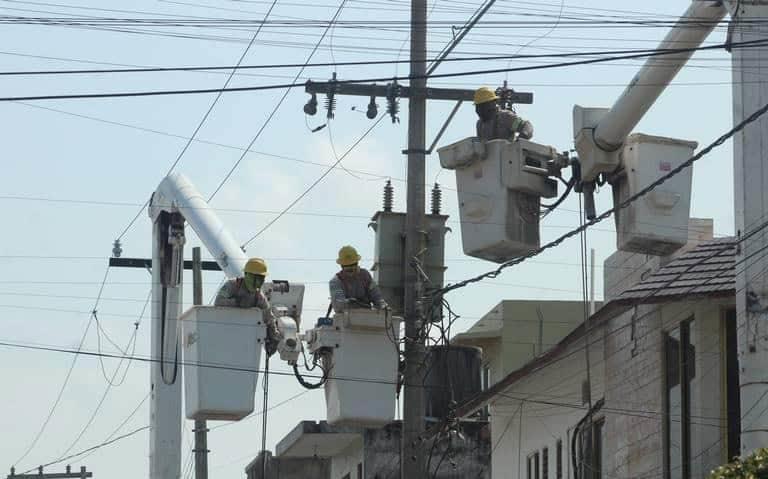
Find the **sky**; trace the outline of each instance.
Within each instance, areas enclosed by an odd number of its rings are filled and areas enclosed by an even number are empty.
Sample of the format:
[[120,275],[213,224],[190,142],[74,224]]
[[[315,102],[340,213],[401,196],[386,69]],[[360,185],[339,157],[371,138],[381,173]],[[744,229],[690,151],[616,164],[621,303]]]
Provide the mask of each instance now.
[[[215,94],[121,98],[1,102],[3,152],[0,179],[0,209],[5,224],[0,237],[0,342],[76,348],[84,336],[83,350],[119,354],[119,348],[148,356],[150,336],[148,311],[141,315],[151,282],[146,270],[110,268],[100,292],[112,244],[138,212],[138,218],[121,238],[124,257],[150,257],[151,223],[142,207],[196,130]],[[0,72],[151,66],[233,65],[239,60],[271,2],[264,0],[149,0],[64,3],[1,0],[2,16],[252,20],[244,25],[155,26],[5,25],[0,31]],[[0,346],[1,414],[0,468],[28,469],[148,425],[149,372],[147,364],[79,356],[60,401],[50,415],[74,357],[68,354]],[[390,178],[395,188],[395,210],[405,211],[407,102],[402,101],[400,124],[385,118],[350,154],[287,213],[249,244],[247,253],[268,260],[271,278],[305,283],[304,324],[311,324],[328,308],[327,280],[336,272],[335,256],[340,245],[355,244],[369,267],[375,246],[369,218],[380,208],[383,185]],[[322,112],[308,119],[301,110],[309,95],[295,87],[210,203],[237,240],[247,241],[301,194],[372,125],[364,115],[367,98],[339,98],[334,120],[327,122]],[[544,21],[536,25],[481,24],[467,35],[454,57],[601,51],[656,47],[667,28],[571,25],[568,19],[675,19],[690,3],[685,0],[649,0],[630,9],[608,0],[578,0],[535,2],[497,0],[486,21]],[[573,148],[572,106],[610,106],[639,68],[640,61],[616,61],[607,64],[436,79],[430,85],[471,89],[508,82],[515,90],[534,92],[535,104],[518,106],[518,113],[535,124],[535,141],[566,151]],[[708,143],[732,127],[730,57],[726,51],[698,52],[634,131]],[[214,192],[269,116],[285,89],[224,93],[173,171],[184,173],[206,197]],[[508,270],[495,280],[474,285],[448,297],[459,318],[453,332],[464,331],[503,299],[581,299],[578,239]],[[315,63],[408,59],[407,0],[348,0],[339,20],[386,20],[392,23],[374,28],[337,27],[328,34],[312,58]],[[0,97],[109,92],[221,88],[229,72],[186,72],[28,76],[0,76]],[[713,218],[716,236],[733,234],[733,162],[730,142],[695,164],[691,216]],[[326,418],[322,391],[304,393],[293,377],[275,376],[270,382],[270,405],[280,405],[268,414],[268,450],[301,421]],[[209,433],[211,477],[238,477],[260,449],[260,415]],[[304,63],[324,29],[267,24],[244,56],[243,65]],[[452,282],[489,270],[495,265],[463,255],[453,172],[441,169],[436,154],[427,158],[427,182],[443,185],[443,209],[453,230],[446,237],[447,280]],[[148,466],[148,434],[145,430],[71,463],[115,479],[145,477]],[[430,0],[429,57],[434,57],[452,36],[452,26],[461,26],[480,4],[479,0]],[[335,70],[339,79],[363,79],[407,74],[407,64],[309,67],[298,79],[327,80]],[[330,20],[338,7],[336,0],[277,0],[271,18]],[[578,225],[578,200],[575,195],[542,222],[542,244]],[[612,221],[606,221],[589,232],[587,245],[597,251],[596,293],[602,297],[602,261],[616,250]],[[232,78],[230,88],[292,82],[298,68],[241,71]],[[513,67],[557,62],[542,58],[444,63],[438,73]],[[446,130],[441,146],[474,134],[475,115],[470,105],[464,105]],[[427,144],[431,141],[454,105],[437,101],[428,103]],[[211,299],[222,279],[221,273],[204,274],[204,296]],[[182,456],[186,464],[191,448],[191,423],[185,420]],[[603,188],[596,197],[598,212],[611,207],[611,193]],[[101,332],[88,319],[100,293],[97,308]],[[28,455],[24,455],[49,414],[51,419]],[[200,242],[188,228],[187,255]],[[707,41],[721,44],[726,32],[718,28]],[[189,287],[184,302],[192,303]]]

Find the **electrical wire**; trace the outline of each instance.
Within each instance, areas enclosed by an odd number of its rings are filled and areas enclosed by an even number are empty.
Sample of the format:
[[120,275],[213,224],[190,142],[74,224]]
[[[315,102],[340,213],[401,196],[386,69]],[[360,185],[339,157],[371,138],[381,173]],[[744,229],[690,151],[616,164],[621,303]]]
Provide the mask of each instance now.
[[242,246],[243,248],[257,238],[286,214],[302,199],[308,194],[342,161],[378,126],[385,117],[383,113],[347,150],[337,161],[333,164],[317,179],[275,217],[248,239]]
[[[549,30],[539,37],[536,37],[520,47],[514,54],[519,54],[523,50],[531,45],[536,42],[547,37],[556,30],[562,20],[563,16],[563,9],[565,5],[565,0],[561,0],[560,9],[557,20],[553,26]],[[509,78],[509,72],[506,72],[505,77],[505,82],[508,82]],[[512,60],[507,63],[507,67],[511,66]]]
[[[139,433],[140,432],[150,429],[150,426],[144,426],[127,433],[84,450],[52,462],[47,463],[39,466],[43,468],[73,459],[83,454],[97,450],[110,445]],[[33,468],[26,471],[21,474],[26,474],[37,469]]]
[[[132,411],[107,437],[101,444],[107,443],[116,437],[119,432],[138,412],[150,396],[149,391]],[[80,459],[83,460],[95,453],[98,449],[91,448],[91,451],[82,451],[74,455],[73,457],[77,457],[83,454],[86,454]]]
[[[230,65],[156,66],[101,69],[11,70],[0,71],[0,76],[36,76],[69,75],[121,74],[140,73],[197,72],[213,72],[221,70],[233,71],[266,70],[274,70],[296,68],[317,68],[351,66],[371,66],[409,64],[411,60],[396,60],[372,60],[337,62],[255,64],[247,65],[238,64]],[[668,51],[675,53],[699,50],[719,50],[725,48],[725,42],[686,49],[620,49],[534,54],[477,55],[446,58],[442,62],[454,63],[541,59],[605,56],[644,54],[650,54]],[[75,62],[83,61],[58,57],[44,57],[34,56],[39,58]],[[2,52],[2,54],[19,55],[14,53]],[[106,64],[103,62],[91,62],[87,63]],[[761,43],[760,39],[751,42]],[[367,80],[356,80],[353,82],[361,82]],[[400,80],[409,78],[400,76]],[[735,45],[738,45],[746,42],[739,42]],[[370,52],[370,46],[365,48]],[[427,77],[437,76],[431,74]]]
[[[79,354],[83,349],[84,343],[93,320],[94,315],[91,315],[76,349],[68,371],[51,408],[37,433],[30,444],[21,456],[13,464],[19,464],[30,454],[44,433],[58,406],[68,385],[76,364]],[[105,287],[109,271],[109,267],[107,267],[104,274],[92,311],[95,311],[98,306],[100,299]]]
[[[249,151],[270,123],[274,116],[282,105],[287,97],[306,67],[302,66],[294,78],[293,82],[287,86],[282,96],[278,102],[239,158],[233,165],[209,197],[208,202],[210,203],[228,180],[246,156]],[[309,63],[324,39],[332,25],[335,25],[340,14],[347,0],[342,0],[339,6],[331,20],[313,49],[306,59],[305,63]]]
[[[338,84],[386,82],[396,80],[410,80],[426,78],[450,78],[520,71],[528,71],[561,68],[597,64],[620,60],[648,58],[697,51],[720,49],[725,45],[714,45],[693,48],[656,50],[655,52],[612,56],[565,62],[509,68],[502,68],[479,70],[474,70],[426,75],[411,75],[392,78],[388,77],[369,78],[350,80],[337,80]],[[246,92],[293,88],[302,84],[294,83],[242,87],[195,89],[160,90],[121,92],[86,93],[76,94],[40,95],[0,97],[0,102],[41,101],[46,100],[92,99],[163,96],[198,94]],[[762,39],[731,44],[731,48],[759,48],[768,44],[768,40]]]
[[[246,57],[256,39],[265,23],[268,19],[278,0],[274,0],[261,23],[238,60],[235,67],[231,71],[226,80],[222,88],[218,91],[216,96],[199,122],[189,139],[185,144],[164,176],[168,176],[175,168],[182,159],[201,129],[204,125],[225,91],[226,91],[237,70]],[[117,237],[119,241],[128,231],[140,216],[146,206],[149,204],[150,200],[148,199],[124,229]]]
[[502,264],[496,269],[442,288],[434,296],[441,296],[447,293],[485,279],[495,279],[507,268],[521,263],[561,244],[566,240],[577,235],[621,210],[626,208],[639,199],[643,197],[654,189],[679,173],[723,144],[729,139],[768,112],[768,104],[766,104],[696,154],[619,204],[601,214],[578,228],[574,229],[530,253],[508,261]]

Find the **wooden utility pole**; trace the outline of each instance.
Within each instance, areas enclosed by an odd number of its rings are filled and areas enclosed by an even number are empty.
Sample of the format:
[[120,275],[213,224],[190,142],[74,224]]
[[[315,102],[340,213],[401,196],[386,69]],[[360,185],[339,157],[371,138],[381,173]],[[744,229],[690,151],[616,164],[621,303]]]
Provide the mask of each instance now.
[[[194,435],[195,473],[196,479],[208,479],[208,470],[207,455],[209,451],[207,447],[207,432],[209,431],[206,420],[195,420]],[[200,247],[194,247],[192,251],[193,257],[192,261],[193,281],[193,305],[202,305],[203,299],[202,267],[201,252]]]
[[[408,133],[408,144],[403,153],[407,155],[407,195],[404,262],[404,282],[405,358],[402,437],[401,444],[401,479],[422,479],[428,477],[426,466],[425,410],[424,379],[425,339],[423,335],[426,313],[420,305],[423,289],[414,261],[425,253],[426,228],[424,224],[425,212],[425,157],[432,152],[462,103],[473,99],[474,89],[427,88],[427,78],[487,11],[494,2],[490,0],[483,9],[467,22],[461,34],[449,44],[427,71],[427,0],[411,0],[410,84],[366,85],[350,83],[334,79],[328,82],[307,82],[305,91],[314,96],[304,109],[307,114],[317,113],[316,94],[361,96],[370,97],[373,105],[376,97],[386,98],[390,105],[402,98],[409,98]],[[440,100],[455,101],[456,105],[427,150],[426,145],[426,112],[427,100]],[[533,94],[509,91],[507,98],[515,104],[533,104]],[[387,108],[394,123],[396,119],[396,108]],[[468,131],[474,133],[474,125],[469,125]],[[328,119],[333,117],[333,111],[328,111]]]
[[[416,93],[409,101],[407,161],[407,197],[406,212],[404,312],[405,326],[405,360],[402,437],[401,442],[401,479],[421,479],[427,477],[425,449],[422,444],[425,427],[424,363],[425,355],[425,341],[423,337],[424,314],[419,307],[419,299],[422,294],[422,285],[416,270],[412,265],[425,244],[424,216],[425,212],[425,165],[426,95]],[[411,85],[416,92],[423,91],[426,87],[427,0],[411,0],[410,67]]]

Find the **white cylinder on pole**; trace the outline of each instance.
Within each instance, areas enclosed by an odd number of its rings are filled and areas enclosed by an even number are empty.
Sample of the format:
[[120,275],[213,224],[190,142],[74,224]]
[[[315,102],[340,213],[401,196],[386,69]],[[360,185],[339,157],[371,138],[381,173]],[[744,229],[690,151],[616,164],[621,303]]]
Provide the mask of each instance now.
[[201,241],[220,266],[228,278],[234,278],[242,275],[243,268],[248,258],[200,193],[184,174],[178,173],[173,173],[164,178],[156,192],[163,198],[155,198],[160,202],[159,207],[172,207],[179,211],[195,232]]
[[[602,118],[594,134],[594,140],[601,149],[608,151],[617,150],[650,108],[694,53],[693,50],[680,53],[650,57],[605,117]],[[723,17],[727,14],[721,2],[695,0],[658,47],[659,50],[674,49],[694,49],[700,46]]]

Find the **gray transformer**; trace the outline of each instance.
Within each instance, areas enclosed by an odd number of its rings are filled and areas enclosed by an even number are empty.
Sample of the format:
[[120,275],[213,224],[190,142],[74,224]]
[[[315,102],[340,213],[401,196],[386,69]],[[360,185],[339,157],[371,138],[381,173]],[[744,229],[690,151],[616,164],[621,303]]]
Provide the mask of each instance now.
[[[386,300],[393,310],[394,314],[403,314],[404,292],[403,286],[406,263],[404,256],[406,213],[380,211],[373,216],[370,226],[375,230],[375,242],[374,263],[372,269],[374,279],[378,284]],[[421,266],[428,279],[425,283],[424,293],[428,293],[430,289],[440,288],[444,285],[445,234],[450,229],[446,227],[447,215],[429,214],[424,216],[427,230],[426,245],[426,250],[421,260]]]

